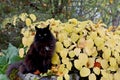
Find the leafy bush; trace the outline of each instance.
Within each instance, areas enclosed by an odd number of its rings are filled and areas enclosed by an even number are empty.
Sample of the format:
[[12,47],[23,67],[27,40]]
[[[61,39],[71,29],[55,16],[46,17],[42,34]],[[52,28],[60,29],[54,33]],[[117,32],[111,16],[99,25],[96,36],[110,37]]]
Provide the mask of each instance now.
[[[52,32],[56,38],[57,42],[56,45],[56,49],[53,57],[52,60],[53,67],[52,67],[51,71],[57,75],[58,75],[58,80],[60,80],[64,78],[67,80],[71,79],[69,75],[72,73],[77,73],[80,77],[82,79],[87,79],[91,80],[102,79],[110,80],[115,79],[117,80],[120,73],[119,74],[120,66],[120,58],[119,54],[120,50],[119,51],[120,44],[119,39],[120,41],[120,35],[119,26],[115,29],[112,27],[107,28],[107,27],[108,26],[101,22],[101,21],[95,24],[91,21],[90,20],[86,21],[79,21],[76,19],[69,19],[68,22],[63,23],[59,20],[49,19],[46,21],[40,21],[36,22],[35,19],[36,19],[35,16],[30,17],[31,13],[29,16],[29,13],[25,20],[27,27],[22,29],[21,32],[23,34],[22,43],[24,46],[29,48],[29,47],[33,40],[35,34],[34,30],[35,31],[34,27],[36,26],[39,27],[44,27],[49,24],[50,24],[50,28]],[[24,55],[23,51],[22,53],[20,52],[21,55],[24,56]]]
[[[52,64],[53,64],[52,69],[50,70],[50,73],[52,73],[58,76],[57,78],[58,80],[62,80],[64,77],[66,80],[69,80],[71,78],[71,74],[76,74],[79,75],[79,78],[85,80],[85,79],[89,79],[90,80],[102,79],[102,80],[105,79],[105,80],[112,80],[112,79],[118,80],[120,75],[120,55],[119,54],[120,53],[119,47],[120,47],[120,31],[119,30],[120,27],[119,26],[115,30],[114,27],[109,27],[109,28],[107,28],[108,26],[103,23],[101,21],[98,22],[96,24],[89,20],[86,21],[79,21],[76,19],[74,18],[73,19],[70,19],[68,21],[63,23],[60,20],[55,20],[55,19],[49,19],[45,21],[37,21],[37,17],[34,14],[27,14],[27,13],[23,13],[18,16],[17,16],[17,18],[13,20],[11,23],[13,24],[14,21],[15,25],[17,25],[17,21],[16,20],[20,20],[22,22],[22,24],[24,24],[24,27],[21,29],[21,33],[24,36],[22,37],[22,46],[19,49],[18,51],[12,52],[12,51],[10,51],[7,53],[7,51],[2,51],[8,54],[2,58],[5,59],[8,58],[7,55],[12,54],[14,53],[17,54],[17,56],[14,57],[18,57],[18,54],[16,53],[15,52],[19,52],[19,57],[24,58],[26,52],[29,49],[29,47],[31,44],[34,38],[34,35],[35,35],[35,26],[37,26],[37,27],[45,27],[46,25],[50,24],[50,28],[57,41],[56,43],[56,49],[52,59]],[[16,58],[15,59],[13,57],[9,57],[10,59],[9,59],[10,61],[7,62],[7,64],[12,63],[15,60],[16,61]],[[8,51],[9,49],[12,50],[14,47],[11,46],[10,44],[10,47],[12,47],[12,48],[10,48],[8,47]],[[48,75],[48,73],[45,74]],[[19,58],[17,58],[18,60]],[[13,49],[16,50],[16,49]]]
[[20,60],[21,59],[18,54],[18,49],[14,46],[11,44],[9,44],[8,48],[6,50],[2,50],[2,52],[0,54],[0,79],[2,80],[6,80],[7,79],[5,74],[6,72],[6,68],[7,70],[8,65],[16,62]]

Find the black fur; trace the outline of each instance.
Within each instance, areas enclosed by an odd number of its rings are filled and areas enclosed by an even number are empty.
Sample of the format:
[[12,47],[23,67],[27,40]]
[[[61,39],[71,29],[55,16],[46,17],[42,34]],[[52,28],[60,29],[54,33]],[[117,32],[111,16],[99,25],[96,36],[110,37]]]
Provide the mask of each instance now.
[[[42,73],[48,72],[46,71],[51,68],[51,59],[54,52],[55,46],[56,41],[54,37],[49,29],[49,25],[45,28],[39,28],[35,27],[36,33],[35,38],[34,36],[34,40],[29,49],[25,58],[23,62],[18,65],[20,65],[19,68],[19,72],[24,73],[22,74],[29,73],[33,73],[37,70],[38,70]],[[8,76],[10,73],[10,69],[8,69],[7,73],[9,73]]]
[[49,29],[49,25],[45,28],[39,28],[35,27],[36,31],[36,35],[35,36],[34,41],[31,45],[29,51],[28,51],[24,61],[24,64],[26,67],[25,73],[27,71],[32,73],[33,72],[37,70],[38,70],[43,73],[47,72],[47,70],[51,68],[51,60],[55,47],[55,42],[56,42],[54,37],[50,31]]

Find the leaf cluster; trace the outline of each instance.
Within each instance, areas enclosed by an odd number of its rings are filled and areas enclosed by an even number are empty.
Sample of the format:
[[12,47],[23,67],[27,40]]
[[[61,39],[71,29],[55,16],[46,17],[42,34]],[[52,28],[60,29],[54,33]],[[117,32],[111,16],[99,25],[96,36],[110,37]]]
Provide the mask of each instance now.
[[7,73],[6,72],[6,70],[9,64],[15,63],[15,62],[20,60],[20,58],[18,54],[18,49],[10,43],[9,42],[8,48],[6,50],[2,50],[0,57],[0,75],[3,74]]

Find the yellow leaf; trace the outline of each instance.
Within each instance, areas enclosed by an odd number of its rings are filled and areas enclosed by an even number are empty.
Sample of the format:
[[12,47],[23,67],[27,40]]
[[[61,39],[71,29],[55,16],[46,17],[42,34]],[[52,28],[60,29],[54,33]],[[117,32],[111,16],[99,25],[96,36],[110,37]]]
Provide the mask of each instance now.
[[79,48],[75,48],[74,51],[77,57],[78,56],[79,56],[81,49]]
[[26,21],[26,26],[30,26],[31,24],[31,19],[27,18],[26,17],[25,23]]
[[116,66],[117,65],[116,60],[115,58],[110,57],[109,61],[111,66]]
[[58,41],[57,43],[56,41],[56,52],[60,52],[59,53],[63,50],[63,44],[62,43]]
[[33,22],[36,20],[36,16],[33,14],[31,14],[29,15]]
[[64,68],[63,74],[68,74],[69,72],[70,71],[66,68]]
[[89,38],[91,39],[86,40],[86,47],[90,49],[93,48],[94,44],[93,39]]
[[77,42],[78,47],[82,49],[83,47],[84,49],[86,45],[86,41],[85,38],[80,38]]
[[[30,31],[29,30],[25,30],[23,33],[24,37],[28,38],[30,35]],[[23,30],[24,30],[24,29],[23,28]]]
[[89,58],[88,60],[87,67],[89,68],[93,68],[94,67],[95,59],[96,58]]
[[118,72],[114,74],[114,80],[119,80],[120,78],[120,73]]
[[25,32],[25,28],[22,28],[21,30],[21,34],[23,34],[23,36]]
[[108,60],[104,59],[101,60],[101,65],[103,69],[107,69],[109,65],[108,64]]
[[25,48],[26,46],[29,47],[30,46],[34,39],[34,36],[25,37],[25,35],[22,39],[22,43],[24,46]]
[[34,39],[34,36],[30,36],[26,39],[28,39],[27,42],[28,43],[27,46],[29,47],[32,43]]
[[87,45],[84,49],[84,54],[85,52],[88,56],[92,56],[92,52],[93,52],[91,47],[90,49]]
[[76,33],[72,33],[71,36],[71,38],[72,42],[76,42],[79,38],[79,37]]
[[93,70],[96,75],[99,75],[100,73],[100,68],[96,67],[94,67]]
[[99,35],[100,36],[103,38],[105,37],[105,33],[106,29],[102,27],[98,27],[100,28],[97,28],[97,32]]
[[29,40],[25,37],[22,38],[22,43],[24,46],[25,48],[27,45],[27,40]]
[[69,54],[69,55],[72,59],[76,54],[74,51],[70,51]]
[[62,58],[62,63],[65,64],[69,63],[69,58]]
[[103,52],[102,57],[107,60],[110,58],[111,54],[111,50],[110,49],[105,47],[104,49],[103,47]]
[[67,57],[68,49],[63,48],[60,53],[60,55],[63,59]]
[[19,50],[19,55],[22,59],[24,56],[24,50],[25,49],[21,48]]
[[73,25],[71,24],[66,23],[64,29],[66,31],[69,33],[73,32]]
[[66,38],[63,42],[63,43],[66,48],[70,46],[71,45],[71,41],[68,39],[66,41]]
[[100,37],[96,37],[94,40],[95,45],[97,46],[98,50],[101,50],[102,49],[104,45],[104,41],[106,41],[104,39]]
[[87,65],[88,62],[88,58],[87,54],[83,53],[80,53],[79,56],[79,61],[81,65]]
[[119,69],[118,65],[114,66],[109,66],[107,69],[107,70],[112,71],[117,71]]
[[101,80],[114,80],[113,77],[112,73],[111,75],[107,70],[101,70],[101,73],[104,79],[101,78]]
[[65,33],[59,33],[58,35],[58,39],[61,43],[62,42],[67,39],[68,39],[67,34]]
[[90,37],[94,40],[97,36],[97,32],[91,32],[90,35]]
[[77,70],[81,70],[82,66],[79,60],[74,60],[74,65]]
[[54,53],[53,57],[52,58],[52,64],[60,64],[60,61],[59,57],[57,53]]
[[19,15],[19,17],[22,21],[26,21],[25,20],[28,15],[27,13],[23,13]]
[[13,15],[13,24],[15,27],[16,23],[18,17],[15,15],[14,17]]
[[65,65],[63,64],[61,64],[58,69],[58,72],[63,72],[65,68]]
[[77,19],[73,18],[74,19],[69,19],[68,22],[70,22],[72,24],[77,25],[78,23]]
[[70,80],[70,78],[69,74],[64,74],[64,76],[65,80]]
[[90,80],[96,80],[96,75],[93,73],[91,73],[88,78]]
[[58,76],[57,79],[58,80],[63,80],[63,77],[62,76]]
[[73,66],[71,62],[70,61],[66,64],[66,68],[69,70],[71,70],[72,66]]
[[89,76],[90,72],[90,69],[85,67],[83,67],[80,71],[80,75],[81,77],[85,77]]

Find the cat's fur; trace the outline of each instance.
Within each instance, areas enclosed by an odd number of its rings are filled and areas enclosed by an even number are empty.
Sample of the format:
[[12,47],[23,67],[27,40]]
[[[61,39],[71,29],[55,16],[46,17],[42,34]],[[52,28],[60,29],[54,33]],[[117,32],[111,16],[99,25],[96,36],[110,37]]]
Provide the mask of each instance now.
[[[54,37],[49,29],[49,25],[45,28],[39,28],[35,27],[36,33],[35,38],[34,36],[34,40],[29,49],[26,56],[25,55],[25,59],[18,65],[20,65],[19,68],[19,72],[24,73],[22,74],[27,73],[33,73],[37,70],[38,70],[42,73],[48,72],[46,71],[51,68],[51,59],[54,52],[55,46],[56,41]],[[10,70],[11,65],[12,66],[11,64],[7,71],[7,75],[9,76],[10,72],[12,69],[12,67]]]

